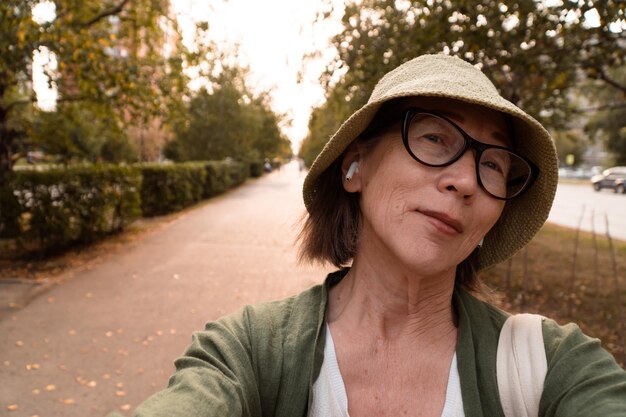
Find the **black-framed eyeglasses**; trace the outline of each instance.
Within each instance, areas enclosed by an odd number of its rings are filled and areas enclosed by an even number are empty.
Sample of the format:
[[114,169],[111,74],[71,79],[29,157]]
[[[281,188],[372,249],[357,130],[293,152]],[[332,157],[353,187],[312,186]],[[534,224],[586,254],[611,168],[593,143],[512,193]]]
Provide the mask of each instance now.
[[416,108],[411,108],[406,111],[402,128],[402,137],[405,148],[412,158],[424,165],[432,167],[444,167],[452,164],[462,157],[469,148],[475,150],[476,177],[479,184],[488,194],[497,199],[508,200],[517,197],[530,188],[539,173],[539,168],[529,160],[506,147],[482,143],[470,136],[454,122],[443,116],[429,111]]

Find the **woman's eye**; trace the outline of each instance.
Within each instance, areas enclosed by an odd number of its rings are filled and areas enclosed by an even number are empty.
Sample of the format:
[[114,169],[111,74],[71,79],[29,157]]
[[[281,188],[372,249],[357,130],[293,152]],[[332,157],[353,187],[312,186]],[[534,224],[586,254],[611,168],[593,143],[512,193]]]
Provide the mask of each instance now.
[[482,161],[482,164],[483,166],[488,168],[497,172],[503,173],[503,170],[500,165],[493,161]]
[[435,143],[441,143],[442,141],[442,140],[438,135],[434,134],[425,134],[421,136],[423,138],[430,142]]

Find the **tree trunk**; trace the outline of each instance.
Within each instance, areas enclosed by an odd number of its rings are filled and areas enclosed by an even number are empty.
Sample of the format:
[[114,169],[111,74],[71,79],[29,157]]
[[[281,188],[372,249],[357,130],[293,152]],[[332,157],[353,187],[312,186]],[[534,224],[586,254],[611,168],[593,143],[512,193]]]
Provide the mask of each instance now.
[[15,198],[11,184],[13,175],[12,166],[12,160],[11,143],[13,139],[11,131],[7,131],[5,120],[0,120],[0,237],[15,237],[19,232],[18,217],[19,207]]
[[13,165],[12,156],[12,144],[14,137],[14,132],[7,128],[7,113],[4,108],[0,108],[0,189],[8,182],[8,177],[12,171]]

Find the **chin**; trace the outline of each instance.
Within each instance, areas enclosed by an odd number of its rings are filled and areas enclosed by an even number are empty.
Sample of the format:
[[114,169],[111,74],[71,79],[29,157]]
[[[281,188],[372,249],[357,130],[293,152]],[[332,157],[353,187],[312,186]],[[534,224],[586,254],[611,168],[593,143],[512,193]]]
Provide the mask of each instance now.
[[400,262],[415,275],[426,276],[437,276],[446,275],[456,270],[457,263],[455,263],[451,260],[450,251],[426,251],[422,250],[400,257]]

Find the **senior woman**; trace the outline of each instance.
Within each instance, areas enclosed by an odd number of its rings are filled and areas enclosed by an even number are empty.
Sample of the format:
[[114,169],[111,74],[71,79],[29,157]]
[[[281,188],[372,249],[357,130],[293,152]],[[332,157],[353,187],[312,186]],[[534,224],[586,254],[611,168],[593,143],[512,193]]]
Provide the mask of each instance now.
[[[208,325],[193,336],[193,343],[177,363],[168,388],[149,399],[137,410],[136,416],[504,416],[505,400],[497,390],[502,376],[496,372],[499,336],[508,315],[475,297],[481,287],[476,272],[511,256],[533,238],[548,216],[557,184],[557,160],[550,136],[539,123],[502,97],[482,72],[460,59],[442,55],[424,55],[402,65],[381,78],[367,104],[353,114],[331,138],[311,168],[304,182],[304,199],[308,212],[301,236],[303,258],[347,267],[329,275],[324,283],[286,300],[247,307]],[[626,416],[626,374],[596,340],[584,336],[575,325],[560,326],[546,318],[539,323],[540,353],[547,367],[541,377],[537,416]],[[517,373],[535,365],[531,361],[511,371]]]

